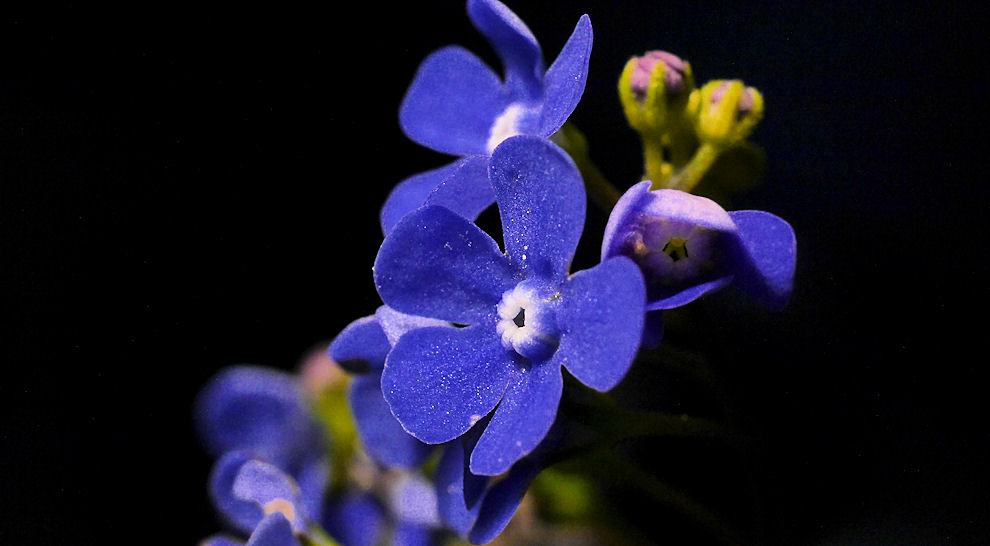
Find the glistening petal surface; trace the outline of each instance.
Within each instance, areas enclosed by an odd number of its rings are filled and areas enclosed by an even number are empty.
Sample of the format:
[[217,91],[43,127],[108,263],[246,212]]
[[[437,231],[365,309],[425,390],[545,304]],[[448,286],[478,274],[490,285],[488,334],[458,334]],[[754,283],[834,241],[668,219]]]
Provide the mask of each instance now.
[[516,266],[544,280],[558,282],[565,278],[583,229],[586,207],[584,186],[577,167],[562,149],[542,138],[530,136],[516,136],[505,140],[494,151],[490,162],[489,173],[501,216],[506,254]]
[[446,442],[460,436],[495,407],[505,391],[513,364],[508,354],[489,326],[471,326],[464,328],[425,328],[412,331],[401,338],[389,355],[382,378],[382,392],[393,413],[405,430],[424,442],[433,444]]
[[521,369],[516,371],[502,400],[471,455],[470,471],[475,474],[493,476],[505,472],[511,465],[534,449],[546,435],[554,421],[561,396],[563,383],[560,366],[554,363],[538,363],[534,362],[529,369]]
[[499,77],[475,55],[460,47],[450,46],[432,53],[421,64],[400,106],[400,125],[407,136],[415,142],[435,150],[454,155],[487,154],[487,143],[494,120],[504,111],[509,102]]
[[369,374],[364,376],[355,377],[349,392],[349,400],[358,433],[366,451],[375,460],[388,466],[410,468],[421,464],[432,450],[432,446],[423,443],[407,433],[392,414],[382,394],[379,374]]
[[580,19],[570,37],[558,56],[544,76],[545,98],[539,125],[539,135],[550,136],[560,128],[574,110],[582,97],[586,84],[593,39],[593,32],[589,17],[585,14]]
[[616,385],[624,376],[635,356],[641,340],[645,310],[645,288],[642,276],[637,266],[626,257],[610,258],[591,269],[575,273],[563,287],[558,322],[561,328],[560,345],[552,361],[564,365],[581,383],[600,391],[607,391]]
[[355,320],[346,326],[332,341],[329,348],[329,356],[342,367],[352,373],[364,373],[375,370],[380,370],[383,366],[390,347],[387,337],[376,316],[372,315]]
[[472,324],[483,320],[492,314],[502,295],[513,283],[516,272],[493,239],[472,223],[443,207],[427,206],[407,215],[397,224],[381,246],[374,267],[375,282],[383,301],[395,310],[409,314],[435,318],[461,324]]

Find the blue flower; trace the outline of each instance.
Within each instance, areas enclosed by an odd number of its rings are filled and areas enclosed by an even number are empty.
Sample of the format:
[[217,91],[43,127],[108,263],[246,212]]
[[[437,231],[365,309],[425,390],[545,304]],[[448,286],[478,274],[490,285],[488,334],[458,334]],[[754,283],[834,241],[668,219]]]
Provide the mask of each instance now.
[[339,499],[332,505],[327,524],[328,529],[335,538],[347,546],[374,546],[385,543],[395,546],[426,546],[443,543],[442,526],[437,511],[437,501],[433,486],[425,478],[411,473],[400,472],[396,475],[390,475],[384,503],[369,492],[353,492]]
[[[296,546],[300,544],[295,535],[305,533],[313,516],[301,501],[302,491],[292,478],[273,465],[256,459],[247,451],[232,451],[223,455],[216,464],[210,478],[210,496],[221,515],[235,528],[250,535],[248,545]],[[211,546],[242,543],[229,537],[217,536],[206,540],[204,544]]]
[[642,276],[635,264],[625,256],[609,259],[591,269],[569,276],[568,269],[583,228],[586,204],[582,180],[572,160],[561,149],[540,137],[517,136],[507,139],[492,154],[489,175],[502,220],[505,254],[493,239],[468,220],[443,207],[427,205],[405,216],[385,239],[373,266],[376,285],[384,302],[400,312],[442,320],[466,327],[426,327],[409,331],[399,339],[387,357],[381,385],[386,402],[405,430],[426,443],[444,443],[460,436],[494,410],[470,457],[470,472],[482,475],[498,475],[537,446],[554,421],[562,390],[561,365],[584,384],[601,391],[610,389],[623,378],[638,349],[643,324],[645,293]]
[[602,257],[629,256],[640,266],[646,281],[649,316],[647,330],[648,345],[657,343],[662,330],[661,311],[687,304],[707,293],[733,283],[756,298],[776,308],[786,305],[791,293],[796,257],[796,242],[793,230],[785,220],[766,212],[750,210],[728,212],[710,199],[675,190],[649,190],[651,182],[645,181],[630,188],[618,202],[611,213],[603,238]]
[[400,124],[408,138],[434,150],[462,157],[458,162],[408,178],[397,185],[382,208],[381,219],[383,232],[387,234],[401,217],[429,201],[472,219],[494,201],[486,176],[488,158],[497,145],[510,136],[522,134],[549,137],[561,127],[579,102],[585,86],[593,37],[588,15],[582,16],[571,36],[549,69],[544,70],[542,50],[532,33],[512,11],[496,0],[468,0],[467,7],[470,19],[494,48],[504,66],[504,81],[475,55],[460,47],[450,46],[436,51],[422,62],[400,108]]
[[[218,372],[201,391],[196,401],[196,424],[201,439],[209,452],[220,458],[236,452],[242,459],[251,458],[269,463],[288,475],[299,485],[304,512],[316,519],[323,510],[324,495],[329,479],[329,470],[325,458],[321,433],[311,414],[297,376],[278,370],[257,366],[234,366]],[[215,502],[222,503],[221,495],[234,477],[233,470],[228,470],[225,482],[211,486]],[[240,528],[246,532],[254,528],[254,518],[250,518],[253,523],[242,522]]]
[[381,376],[388,353],[395,342],[405,333],[412,329],[429,326],[443,326],[448,324],[442,321],[403,314],[382,305],[373,315],[356,320],[347,326],[332,342],[329,349],[330,357],[354,376],[348,396],[356,427],[365,450],[373,459],[387,466],[411,468],[423,463],[434,447],[421,442],[403,430],[401,426],[391,413],[381,391]]

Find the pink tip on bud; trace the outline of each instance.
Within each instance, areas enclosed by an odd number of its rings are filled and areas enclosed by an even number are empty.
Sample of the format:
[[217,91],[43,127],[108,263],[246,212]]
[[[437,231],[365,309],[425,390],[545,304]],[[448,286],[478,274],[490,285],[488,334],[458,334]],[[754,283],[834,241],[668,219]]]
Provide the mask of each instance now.
[[328,354],[327,345],[321,345],[306,354],[300,365],[300,374],[303,386],[309,393],[318,394],[333,386],[343,380],[346,375],[340,367]]
[[662,62],[665,66],[664,75],[664,90],[666,95],[676,95],[682,93],[686,87],[685,79],[686,67],[686,62],[680,58],[670,53],[658,50],[646,52],[643,56],[636,57],[636,65],[630,80],[630,86],[637,101],[641,103],[645,101],[650,82],[652,71],[658,62]]
[[[752,111],[754,104],[754,100],[751,88],[744,86],[737,108],[737,120],[745,117],[748,113]],[[718,104],[724,96],[732,82],[726,81],[721,84],[713,90],[710,97],[710,101],[713,106]]]

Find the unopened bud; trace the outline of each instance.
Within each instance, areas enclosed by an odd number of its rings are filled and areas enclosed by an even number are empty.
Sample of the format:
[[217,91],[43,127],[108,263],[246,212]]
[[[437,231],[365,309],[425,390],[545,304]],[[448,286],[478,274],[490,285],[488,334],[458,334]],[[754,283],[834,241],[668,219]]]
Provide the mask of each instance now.
[[664,93],[669,96],[678,95],[684,92],[687,87],[686,79],[687,75],[687,63],[679,57],[665,51],[655,50],[646,53],[642,56],[635,58],[635,67],[631,76],[630,83],[631,89],[636,100],[641,104],[645,102],[653,71],[658,63],[663,63],[664,67],[663,77],[664,81]]

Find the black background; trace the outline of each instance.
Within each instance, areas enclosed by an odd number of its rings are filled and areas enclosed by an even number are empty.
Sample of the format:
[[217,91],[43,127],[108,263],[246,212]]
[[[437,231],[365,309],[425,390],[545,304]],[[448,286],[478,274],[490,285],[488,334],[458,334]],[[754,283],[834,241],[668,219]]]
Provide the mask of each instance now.
[[[222,366],[249,362],[291,369],[305,351],[379,305],[370,270],[380,239],[377,210],[395,182],[449,160],[407,140],[398,128],[396,110],[420,60],[437,47],[457,42],[498,66],[459,2],[413,3],[398,7],[368,1],[334,11],[163,6],[101,13],[85,9],[5,16],[0,25],[0,237],[3,374],[0,378],[0,536],[4,543],[79,544],[91,542],[189,544],[219,528],[204,491],[210,463],[192,432],[191,400],[203,382]],[[980,372],[985,365],[988,183],[984,170],[986,67],[970,59],[987,21],[976,7],[844,3],[836,5],[709,3],[703,7],[647,2],[513,2],[511,6],[540,38],[546,59],[553,59],[582,13],[589,13],[596,33],[588,88],[572,120],[585,131],[599,167],[623,189],[636,180],[641,169],[637,136],[624,125],[614,88],[626,58],[659,47],[691,60],[697,79],[742,78],[765,94],[767,114],[753,137],[770,158],[764,184],[734,200],[731,208],[765,209],[790,220],[798,235],[799,255],[793,302],[783,314],[745,312],[715,318],[735,358],[724,372],[745,429],[762,438],[763,541],[772,544],[972,544],[987,540],[989,438]],[[657,524],[650,536],[670,543],[689,542],[676,527]],[[591,214],[582,250],[593,256],[602,219]]]

